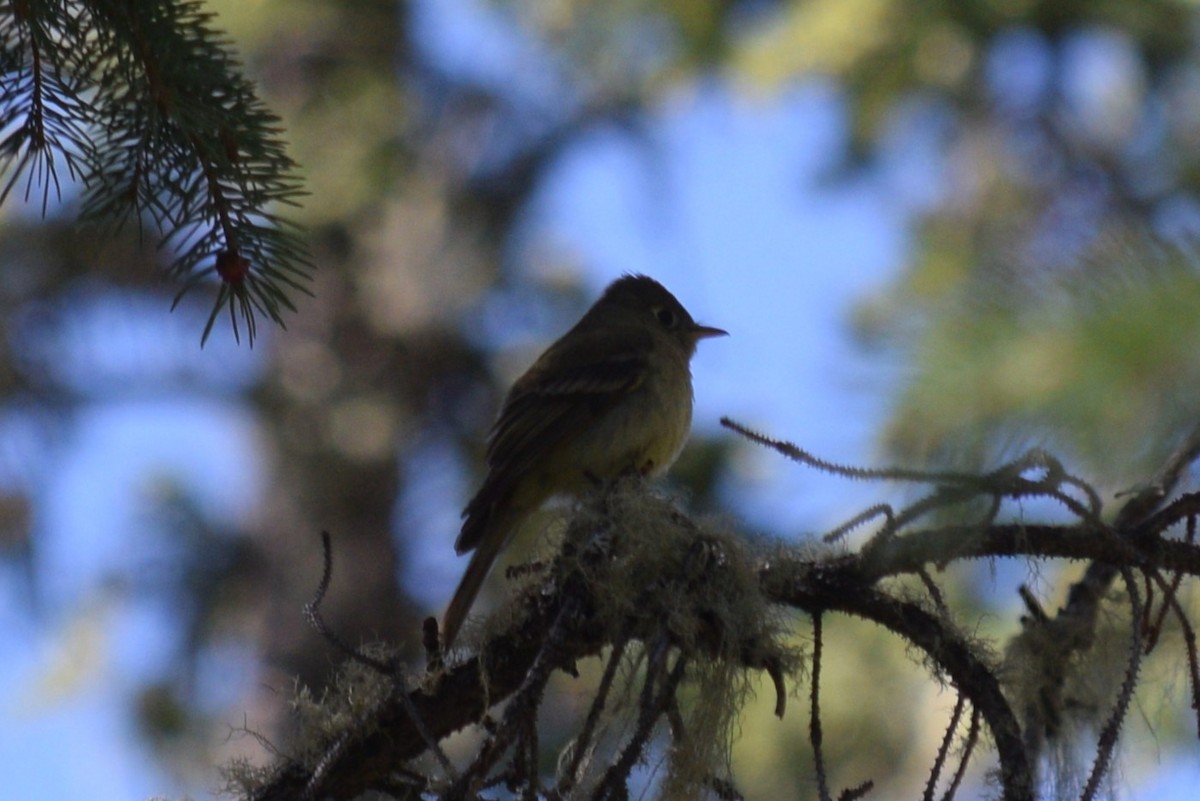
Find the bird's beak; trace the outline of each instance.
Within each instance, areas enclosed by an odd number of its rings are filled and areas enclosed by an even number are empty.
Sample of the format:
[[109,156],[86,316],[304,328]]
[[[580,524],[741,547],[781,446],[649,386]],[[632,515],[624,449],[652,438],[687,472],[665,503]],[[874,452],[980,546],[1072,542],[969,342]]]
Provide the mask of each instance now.
[[729,336],[728,332],[722,329],[714,327],[696,324],[689,330],[693,341],[698,341],[702,339],[721,336]]

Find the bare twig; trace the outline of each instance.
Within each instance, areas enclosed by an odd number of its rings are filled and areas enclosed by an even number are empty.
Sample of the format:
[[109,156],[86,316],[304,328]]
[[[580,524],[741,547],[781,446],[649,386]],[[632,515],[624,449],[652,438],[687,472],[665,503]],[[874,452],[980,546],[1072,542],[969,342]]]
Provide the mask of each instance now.
[[1137,524],[1134,536],[1145,537],[1160,535],[1172,526],[1184,519],[1190,519],[1200,515],[1200,493],[1188,493],[1177,498]]
[[937,751],[923,797],[925,801],[932,801],[941,772],[948,757],[967,699],[960,693],[958,697],[942,741]]
[[396,684],[392,694],[398,698],[402,707],[416,730],[445,772],[447,776],[453,779],[458,775],[456,770],[432,733],[425,721],[416,708],[410,696],[409,691],[405,683],[399,680],[399,674],[395,676]]
[[1025,605],[1029,616],[1030,621],[1042,624],[1047,623],[1050,619],[1040,601],[1033,593],[1025,583],[1018,587],[1018,594]]
[[[903,481],[936,485],[938,489],[933,496],[918,502],[896,517],[894,527],[899,528],[933,508],[943,508],[949,503],[966,500],[975,495],[1006,495],[1013,498],[1043,495],[1057,499],[1082,519],[1094,520],[1098,515],[1101,507],[1099,496],[1089,484],[1067,473],[1060,462],[1044,450],[1034,449],[993,471],[984,475],[954,471],[930,471],[896,467],[880,468],[864,468],[838,464],[817,457],[794,444],[761,434],[726,417],[719,420],[723,426],[752,441],[770,448],[790,459],[828,473],[853,479]],[[1063,485],[1073,487],[1083,492],[1087,500],[1086,507],[1060,490]],[[1034,469],[1045,470],[1042,478],[1034,480],[1024,477],[1026,472]],[[863,521],[852,521],[851,528]],[[836,530],[828,537],[835,538]]]
[[839,796],[838,801],[856,801],[862,798],[874,788],[874,780],[868,780],[857,786],[844,790]]
[[[1192,697],[1191,707],[1197,714],[1197,730],[1200,735],[1200,659],[1197,652],[1197,636],[1193,626],[1187,617],[1187,613],[1159,573],[1155,572],[1148,574],[1165,588],[1163,606],[1169,609],[1175,616],[1179,623],[1184,643],[1184,647],[1187,658]],[[1144,653],[1150,653],[1148,647]]]
[[817,457],[792,443],[770,437],[755,431],[727,417],[721,417],[721,425],[752,441],[770,448],[788,458],[824,472],[853,479],[909,481],[932,483],[971,481],[978,480],[977,474],[913,470],[904,468],[863,468],[837,464]]
[[[1173,576],[1170,584],[1164,586],[1164,597],[1160,605],[1159,613],[1155,621],[1148,627],[1145,648],[1148,655],[1156,645],[1167,614],[1173,609],[1181,609],[1177,601],[1177,594],[1184,574],[1176,572]],[[1197,515],[1192,515],[1187,518],[1186,537],[1184,541],[1190,544],[1195,542],[1197,526]],[[1149,610],[1151,602],[1148,596],[1146,604],[1147,610]],[[1147,572],[1147,581],[1151,574]]]
[[618,758],[609,769],[592,797],[597,801],[623,798],[627,780],[634,766],[642,756],[645,747],[660,717],[672,699],[685,673],[687,659],[682,653],[678,656],[672,669],[661,682],[661,689],[655,694],[655,685],[665,671],[669,646],[664,638],[654,645],[649,656],[641,697],[638,721],[633,734]]
[[354,734],[352,730],[347,730],[328,748],[324,752],[311,772],[311,776],[302,791],[300,797],[306,801],[316,798],[318,793],[317,789],[324,780],[331,768],[337,764],[339,758],[351,744]]
[[776,703],[774,709],[774,715],[781,720],[785,715],[787,702],[787,692],[783,668],[778,658],[769,658],[763,667],[771,679],[776,693]]
[[1123,530],[1137,523],[1145,522],[1174,488],[1182,476],[1188,465],[1200,457],[1200,424],[1186,436],[1181,444],[1171,455],[1153,478],[1135,491],[1119,512],[1113,527]]
[[470,767],[456,780],[442,797],[447,801],[455,801],[466,798],[485,783],[487,774],[512,743],[516,741],[535,715],[546,685],[555,669],[562,661],[562,647],[568,620],[577,613],[577,603],[569,602],[561,607],[546,639],[542,644],[532,665],[505,712],[501,724],[480,750]]
[[822,661],[822,612],[818,610],[812,613],[813,645],[810,685],[810,737],[814,758],[814,767],[820,801],[831,801],[822,747],[823,738],[819,700],[820,694],[820,680]]
[[620,639],[613,646],[587,716],[580,732],[571,745],[571,758],[565,771],[561,772],[558,784],[558,795],[565,798],[570,796],[571,791],[578,779],[579,768],[585,756],[591,748],[591,741],[603,710],[627,645],[628,640]]
[[988,724],[1000,759],[1000,779],[1005,798],[1011,801],[1033,798],[1033,772],[1023,744],[1019,725],[993,669],[957,631],[919,605],[890,597],[871,586],[862,586],[861,579],[835,569],[828,572],[816,568],[806,574],[804,583],[789,579],[788,571],[765,570],[763,576],[764,591],[779,602],[812,612],[817,609],[842,612],[876,622],[923,651],[971,701]]
[[1125,676],[1113,709],[1102,730],[1098,741],[1096,758],[1080,801],[1092,801],[1095,797],[1101,781],[1107,774],[1124,720],[1135,689],[1142,658],[1141,603],[1133,571],[1128,568],[1121,568],[1121,574],[1127,587],[1131,609],[1131,625],[1129,655]]
[[949,614],[949,610],[941,590],[926,569],[921,568],[915,571],[915,572],[925,587],[939,612],[943,614]]
[[942,801],[952,801],[955,794],[965,774],[971,756],[978,740],[980,715],[977,709],[973,709],[968,731],[963,745],[959,765],[950,783],[942,797]]
[[332,572],[332,552],[331,535],[326,531],[321,531],[323,559],[323,572],[314,596],[304,607],[304,614],[311,626],[328,642],[348,658],[386,676],[393,676],[397,667],[391,662],[377,659],[349,645],[327,626],[320,613],[320,607],[329,588]]
[[[306,619],[326,640],[352,660],[388,677],[393,683],[392,696],[398,699],[416,730],[448,776],[453,777],[457,775],[456,770],[412,702],[398,662],[394,660],[382,661],[350,646],[328,627],[320,614],[320,606],[329,587],[332,573],[332,550],[331,535],[326,531],[321,531],[323,555],[323,572],[313,599],[303,607]],[[307,786],[306,791],[317,786],[338,754],[347,747],[347,743],[340,738],[322,759]]]
[[1185,612],[1174,596],[1171,600],[1171,605],[1180,624],[1184,640],[1184,645],[1188,663],[1192,695],[1191,707],[1197,714],[1197,732],[1200,737],[1200,659],[1197,652],[1197,638],[1194,628],[1186,616]]
[[880,536],[889,536],[895,529],[894,512],[890,504],[882,503],[870,507],[824,535],[822,539],[827,543],[831,543],[840,539],[850,532],[874,518],[881,516],[885,518],[884,528],[880,531]]

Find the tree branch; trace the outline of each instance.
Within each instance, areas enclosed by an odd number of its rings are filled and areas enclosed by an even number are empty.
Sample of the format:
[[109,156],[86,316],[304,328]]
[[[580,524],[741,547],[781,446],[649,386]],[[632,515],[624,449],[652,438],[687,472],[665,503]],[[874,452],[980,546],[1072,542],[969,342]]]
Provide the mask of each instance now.
[[[516,693],[537,661],[539,675],[572,667],[576,661],[634,641],[656,648],[664,629],[682,651],[677,659],[730,659],[749,669],[768,670],[779,686],[783,659],[753,633],[745,633],[704,606],[717,587],[712,570],[729,572],[731,542],[699,528],[668,503],[640,488],[631,491],[638,514],[621,516],[602,492],[598,500],[585,501],[568,528],[566,544],[539,584],[515,598],[508,628],[488,634],[477,655],[426,676],[425,687],[384,701],[364,726],[331,744],[317,771],[311,766],[288,764],[251,796],[258,801],[282,801],[304,796],[350,800],[365,790],[383,785],[397,769],[429,748],[405,707],[409,703],[436,739],[479,721],[488,709]],[[1200,575],[1200,550],[1194,542],[1162,538],[1161,533],[1195,512],[1190,502],[1166,505],[1182,518],[1152,512],[1157,505],[1144,504],[1140,516],[1125,516],[1126,530],[1100,525],[1093,516],[1075,526],[1030,525],[944,526],[873,539],[861,553],[819,557],[774,545],[770,553],[760,551],[746,591],[763,594],[766,602],[818,615],[839,612],[876,622],[926,653],[937,675],[945,675],[987,725],[998,752],[1003,795],[1011,801],[1033,798],[1035,751],[1027,750],[1021,726],[1001,688],[997,670],[941,610],[895,597],[878,586],[879,579],[904,574],[920,575],[930,565],[942,567],[956,560],[1013,556],[1085,559],[1096,565],[1118,564],[1134,570]],[[642,572],[627,544],[661,539],[648,514],[663,514],[686,535],[687,546],[675,567],[656,565],[624,605],[604,606],[622,593],[606,582]],[[1076,608],[1095,609],[1103,585],[1077,585],[1059,618],[1068,619]],[[697,616],[688,646],[665,621],[688,610]],[[655,593],[667,593],[680,606],[660,611]],[[655,709],[673,707],[665,695]],[[586,573],[598,565],[612,573]],[[620,609],[621,619],[605,618]]]

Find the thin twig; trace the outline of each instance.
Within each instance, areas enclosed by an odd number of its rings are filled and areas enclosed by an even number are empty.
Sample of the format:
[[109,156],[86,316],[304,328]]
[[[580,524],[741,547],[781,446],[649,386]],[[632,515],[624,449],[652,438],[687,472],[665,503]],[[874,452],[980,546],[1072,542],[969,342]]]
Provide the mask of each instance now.
[[[1192,691],[1192,701],[1191,706],[1197,714],[1197,731],[1200,736],[1200,657],[1197,652],[1197,636],[1194,628],[1189,620],[1186,612],[1173,593],[1165,592],[1164,607],[1169,607],[1179,622],[1188,664],[1189,675]],[[1161,584],[1165,585],[1165,580],[1157,573],[1153,573],[1154,578]]]
[[978,740],[978,736],[980,728],[980,713],[977,708],[973,708],[968,731],[963,746],[960,762],[950,784],[942,797],[942,801],[951,801],[965,775],[968,763]]
[[1177,498],[1137,524],[1136,529],[1136,536],[1145,537],[1159,535],[1181,520],[1186,518],[1190,519],[1200,514],[1200,493],[1188,493]]
[[[1173,608],[1180,608],[1177,599],[1177,593],[1182,581],[1183,576],[1182,572],[1175,572],[1169,585],[1164,587],[1164,597],[1157,618],[1147,632],[1145,651],[1148,655],[1157,644],[1167,613]],[[1197,515],[1188,516],[1185,542],[1191,545],[1195,542],[1197,523]],[[1146,607],[1149,608],[1149,601],[1147,601]]]
[[664,681],[657,696],[653,691],[656,678],[664,672],[669,646],[664,637],[654,647],[647,664],[647,672],[641,698],[638,723],[632,736],[619,757],[606,773],[593,796],[596,801],[624,797],[625,781],[640,758],[659,717],[668,705],[685,673],[687,659],[682,653],[677,657],[675,665]]
[[397,667],[391,662],[374,658],[349,645],[327,626],[320,613],[320,607],[331,583],[332,567],[332,553],[331,536],[327,530],[321,532],[323,560],[323,572],[314,596],[304,607],[304,614],[311,626],[328,642],[348,658],[386,676],[393,676]]
[[337,764],[338,759],[348,748],[353,739],[353,730],[346,729],[331,746],[326,748],[318,761],[301,793],[301,798],[307,801],[316,797],[318,787],[325,778],[332,767]]
[[1033,771],[1021,735],[1021,728],[992,665],[978,653],[978,647],[940,617],[917,604],[888,596],[861,574],[853,560],[849,560],[845,573],[835,563],[828,570],[815,568],[803,574],[802,581],[787,566],[759,571],[763,590],[771,601],[812,613],[818,610],[840,612],[874,622],[895,633],[910,645],[923,651],[954,684],[969,697],[973,706],[980,711],[990,730],[1000,763],[998,776],[1006,799],[1031,801],[1034,797]]
[[856,801],[864,796],[874,788],[874,780],[868,780],[855,787],[845,789],[839,796],[838,801]]
[[539,797],[541,788],[538,767],[539,740],[536,717],[526,720],[523,729],[521,752],[522,759],[520,761],[524,789],[522,795],[523,801],[534,801]]
[[831,543],[840,539],[851,531],[876,517],[882,516],[886,519],[884,526],[880,533],[880,537],[890,535],[895,529],[894,512],[890,504],[882,503],[872,506],[843,523],[827,533],[822,538],[824,542]]
[[827,461],[813,455],[792,443],[772,438],[757,432],[727,417],[721,417],[720,424],[752,441],[770,448],[790,459],[828,473],[858,480],[891,480],[927,483],[954,483],[979,479],[974,474],[951,472],[921,471],[902,468],[864,468],[842,465]]
[[[322,530],[323,570],[315,596],[304,606],[304,614],[309,622],[326,640],[352,660],[388,677],[393,683],[392,695],[397,697],[417,732],[449,777],[456,778],[458,773],[412,702],[406,682],[402,679],[400,665],[396,660],[383,661],[370,656],[348,645],[327,626],[320,613],[320,607],[331,583],[332,567],[332,551],[331,534]],[[322,763],[331,762],[338,750],[345,746],[340,740],[323,759]],[[308,787],[315,787],[320,777],[316,769]]]
[[831,801],[822,747],[823,734],[821,725],[819,700],[822,659],[822,613],[817,611],[812,613],[813,641],[810,699],[810,740],[813,749],[816,777],[820,801]]
[[406,683],[400,681],[398,672],[394,677],[396,684],[392,693],[398,696],[402,707],[412,723],[418,734],[422,738],[445,772],[452,780],[457,779],[458,773],[414,705]]
[[[1065,471],[1060,461],[1044,450],[1032,449],[1011,462],[983,475],[954,471],[930,471],[896,467],[880,468],[864,468],[834,463],[820,458],[791,443],[764,435],[734,421],[728,417],[721,417],[721,425],[752,441],[770,448],[790,459],[828,473],[858,480],[878,480],[905,481],[938,485],[938,492],[908,508],[908,514],[896,515],[896,529],[925,513],[927,504],[930,508],[941,508],[949,502],[962,501],[979,494],[1001,495],[1015,498],[1040,495],[1051,497],[1062,503],[1083,519],[1091,521],[1098,519],[1101,503],[1098,495],[1090,485]],[[1086,507],[1058,489],[1064,484],[1077,488],[1087,496]],[[1026,471],[1038,468],[1045,470],[1046,474],[1040,480],[1031,480],[1022,476]],[[835,538],[844,532],[836,530],[828,537]]]
[[937,784],[953,743],[955,731],[958,727],[966,702],[966,697],[959,692],[956,703],[942,741],[937,751],[934,763],[931,769],[923,797],[927,801],[932,801]]
[[1136,523],[1148,522],[1153,519],[1151,515],[1167,495],[1172,491],[1189,464],[1200,457],[1200,424],[1192,429],[1178,448],[1170,456],[1152,480],[1138,489],[1119,511],[1114,524],[1114,529],[1123,530]]
[[468,769],[458,777],[444,795],[444,799],[466,799],[474,784],[482,785],[488,773],[511,743],[517,740],[526,721],[534,715],[545,688],[555,668],[561,661],[562,642],[568,627],[565,622],[577,615],[577,601],[570,599],[560,609],[524,680],[506,709],[501,724],[481,749]]
[[569,797],[577,779],[578,771],[584,757],[591,747],[591,740],[605,705],[619,666],[623,658],[628,639],[622,638],[613,644],[612,651],[607,662],[594,698],[579,735],[574,739],[570,761],[566,769],[559,777],[558,792],[561,797]]
[[938,611],[945,615],[949,615],[949,609],[946,603],[942,592],[926,569],[923,567],[914,572],[922,582],[933,601]]
[[1192,708],[1197,714],[1197,732],[1200,737],[1200,658],[1197,653],[1197,637],[1194,629],[1177,599],[1171,598],[1171,604],[1176,616],[1179,621],[1184,639],[1189,669],[1189,676],[1192,687]]
[[1023,584],[1018,587],[1018,593],[1025,605],[1031,621],[1036,623],[1043,624],[1047,623],[1050,619],[1040,601],[1032,592],[1027,585]]
[[774,713],[777,718],[783,719],[786,711],[787,699],[787,692],[783,667],[780,659],[776,656],[771,656],[765,661],[763,668],[771,679],[776,693],[776,701]]
[[1122,567],[1120,571],[1127,588],[1131,609],[1131,624],[1129,657],[1125,675],[1116,703],[1098,738],[1097,755],[1080,801],[1093,801],[1103,777],[1107,774],[1124,720],[1135,689],[1142,658],[1141,603],[1135,578],[1130,568]]

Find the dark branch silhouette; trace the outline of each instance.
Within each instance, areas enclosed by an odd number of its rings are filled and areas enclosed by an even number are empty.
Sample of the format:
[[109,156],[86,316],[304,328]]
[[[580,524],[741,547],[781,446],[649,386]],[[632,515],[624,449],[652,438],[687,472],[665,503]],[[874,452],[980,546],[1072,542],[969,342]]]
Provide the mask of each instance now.
[[[810,736],[822,798],[829,798],[819,700],[823,617],[837,613],[877,623],[923,653],[934,676],[956,689],[957,705],[932,764],[924,795],[932,799],[968,709],[971,718],[943,798],[953,798],[986,725],[998,764],[997,781],[1006,800],[1032,799],[1046,738],[1056,737],[1068,659],[1092,646],[1099,612],[1117,576],[1123,580],[1129,625],[1124,679],[1100,731],[1083,797],[1092,798],[1111,769],[1115,746],[1129,711],[1144,654],[1154,648],[1167,614],[1180,621],[1194,698],[1198,682],[1195,633],[1177,596],[1185,579],[1200,576],[1200,551],[1195,542],[1196,495],[1171,496],[1186,465],[1200,453],[1195,435],[1106,522],[1097,494],[1048,455],[1036,451],[985,475],[927,474],[934,491],[907,509],[873,508],[852,523],[882,517],[885,526],[856,552],[813,553],[777,544],[757,543],[692,522],[667,499],[632,478],[598,490],[573,510],[558,557],[522,572],[522,583],[503,615],[482,629],[473,647],[444,655],[433,647],[430,666],[416,689],[398,682],[365,722],[327,743],[317,763],[286,762],[251,794],[258,801],[303,797],[349,799],[368,789],[391,787],[394,774],[453,732],[484,720],[489,732],[470,764],[456,774],[448,764],[416,785],[447,799],[469,799],[499,780],[526,797],[622,798],[633,770],[664,730],[677,753],[723,735],[694,726],[676,693],[685,682],[706,681],[705,704],[731,704],[724,725],[736,714],[736,703],[709,690],[749,672],[766,672],[774,682],[781,714],[787,683],[809,680],[811,693]],[[1050,614],[1023,588],[1029,612],[1013,645],[1038,683],[1034,702],[1009,687],[981,645],[963,633],[930,572],[958,561],[1008,556],[1089,561],[1058,613]],[[552,784],[535,769],[539,711],[551,675],[596,655],[605,655],[603,674]],[[1037,496],[1057,500],[1076,520],[1072,523],[1011,524],[996,521],[1004,503]],[[731,779],[711,763],[695,776],[672,762],[668,780],[725,798],[740,798]],[[813,650],[803,657],[787,645],[780,610],[807,612],[813,622]],[[916,522],[972,499],[987,499],[982,519],[919,528]],[[927,592],[924,600],[896,594],[882,580],[912,575]],[[628,735],[613,744],[603,740],[601,719],[626,714]],[[860,798],[874,787],[873,780],[842,792],[840,798]],[[893,471],[855,471],[855,478],[894,478]],[[488,710],[506,700],[501,721],[487,723]],[[790,446],[754,435],[754,439],[788,453]]]

